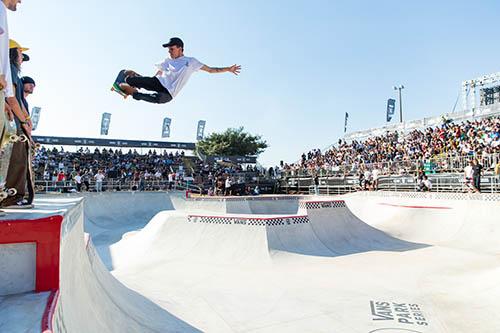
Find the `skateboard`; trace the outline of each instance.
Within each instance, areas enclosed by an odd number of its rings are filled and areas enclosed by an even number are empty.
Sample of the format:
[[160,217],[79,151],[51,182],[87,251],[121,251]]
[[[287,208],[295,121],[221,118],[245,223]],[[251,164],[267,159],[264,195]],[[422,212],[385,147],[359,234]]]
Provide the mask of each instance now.
[[22,142],[28,141],[26,136],[18,136],[15,122],[8,119],[8,115],[4,112],[5,108],[5,103],[4,92],[0,90],[0,202],[6,199],[7,197],[16,195],[18,191],[14,188],[6,188],[6,180],[10,162],[12,150],[14,143],[21,141]]
[[111,91],[117,92],[119,94],[123,97],[126,98],[130,95],[126,93],[126,92],[121,89],[120,85],[121,83],[125,83],[126,78],[130,76],[140,76],[140,75],[131,70],[121,70],[118,74],[111,88]]
[[122,97],[126,98],[129,96],[119,87],[120,83],[124,83],[127,76],[126,74],[126,70],[121,70],[118,74],[111,88],[111,91],[113,91],[121,95]]

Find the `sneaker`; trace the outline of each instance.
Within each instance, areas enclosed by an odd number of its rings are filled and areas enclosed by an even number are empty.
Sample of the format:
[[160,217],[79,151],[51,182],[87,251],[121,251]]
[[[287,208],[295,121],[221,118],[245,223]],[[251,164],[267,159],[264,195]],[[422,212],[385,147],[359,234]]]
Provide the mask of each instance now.
[[7,209],[30,209],[34,208],[33,204],[27,203],[29,202],[25,199],[23,199],[18,201],[14,204],[9,206],[2,207],[2,208]]

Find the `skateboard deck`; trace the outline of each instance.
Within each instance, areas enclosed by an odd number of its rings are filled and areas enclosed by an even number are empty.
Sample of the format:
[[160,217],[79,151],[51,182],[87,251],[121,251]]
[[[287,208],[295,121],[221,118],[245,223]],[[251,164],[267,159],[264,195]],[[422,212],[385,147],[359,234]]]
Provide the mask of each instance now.
[[5,107],[4,91],[0,91],[0,202],[10,196],[13,196],[17,194],[17,190],[14,188],[6,188],[7,173],[8,173],[12,150],[14,143],[26,139],[18,136],[17,135],[16,125],[14,121],[10,121],[4,111]]
[[126,74],[126,70],[121,70],[118,74],[111,88],[111,91],[113,91],[121,95],[122,97],[126,98],[129,96],[120,88],[119,84],[125,82]]
[[24,128],[22,128],[23,133],[22,137],[26,138],[25,142],[27,142],[25,146],[27,151],[28,161],[26,179],[27,180],[26,185],[28,192],[28,196],[27,200],[29,204],[32,204],[34,199],[35,191],[34,173],[32,168],[33,162],[34,157],[36,153],[36,150],[40,147],[40,143],[35,143],[31,136],[26,132]]

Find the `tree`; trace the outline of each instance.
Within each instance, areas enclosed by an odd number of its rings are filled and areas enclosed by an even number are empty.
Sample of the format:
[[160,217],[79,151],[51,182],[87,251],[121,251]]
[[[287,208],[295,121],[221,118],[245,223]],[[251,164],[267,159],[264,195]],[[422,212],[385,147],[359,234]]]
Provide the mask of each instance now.
[[238,128],[230,128],[221,133],[212,133],[204,139],[200,141],[196,144],[196,149],[203,154],[209,156],[244,156],[257,155],[263,152],[268,146],[267,141],[263,141],[260,135],[251,135],[250,133],[244,132],[244,127]]

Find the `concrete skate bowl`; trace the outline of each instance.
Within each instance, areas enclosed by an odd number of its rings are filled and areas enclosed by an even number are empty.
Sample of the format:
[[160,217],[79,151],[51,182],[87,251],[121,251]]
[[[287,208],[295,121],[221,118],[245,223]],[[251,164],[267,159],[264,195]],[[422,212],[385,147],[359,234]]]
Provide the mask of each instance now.
[[[472,218],[471,226],[467,226],[452,210],[468,204],[473,199],[426,197],[408,194],[393,197],[383,194],[358,194],[345,197],[347,204],[337,198],[298,200],[292,214],[244,214],[196,210],[162,210],[145,225],[130,223],[136,231],[125,234],[117,227],[120,240],[108,246],[114,269],[111,274],[105,269],[90,242],[86,243],[78,229],[66,227],[61,260],[61,295],[53,322],[63,327],[56,332],[158,332],[199,330],[209,332],[285,332],[294,331],[331,332],[498,332],[500,304],[500,257],[492,241],[500,226],[494,222],[498,202],[476,197],[473,201],[486,211],[477,216],[490,219],[483,225]],[[422,229],[434,227],[425,232],[416,227],[419,218],[428,219],[420,224]],[[67,221],[83,220],[76,212]],[[99,227],[113,230],[112,221]],[[487,240],[467,240],[466,234]],[[136,207],[121,205],[123,210]]]
[[110,193],[89,194],[85,195],[84,205],[85,231],[91,235],[92,241],[105,265],[111,270],[112,264],[109,254],[109,246],[117,242],[128,233],[132,233],[143,228],[159,211],[173,210],[173,206],[169,194],[162,192],[114,192]]
[[[255,331],[260,332],[301,331],[366,332],[498,332],[500,319],[481,321],[483,314],[493,319],[500,308],[499,300],[500,259],[482,251],[481,247],[465,251],[459,247],[445,246],[432,237],[411,237],[405,230],[409,220],[393,218],[388,222],[383,222],[394,205],[411,206],[403,196],[388,202],[382,194],[377,200],[377,205],[363,211],[367,222],[349,210],[351,203],[355,210],[368,201],[364,194],[347,197],[348,207],[337,199],[297,200],[287,212],[295,211],[299,214],[247,214],[249,205],[238,203],[229,207],[227,199],[203,204],[203,199],[194,200],[196,209],[160,212],[145,228],[111,246],[111,253],[115,266],[113,275],[130,288],[152,300],[167,311],[202,331],[215,332]],[[420,208],[404,208],[416,210],[412,214],[426,214],[422,228],[434,221],[435,227],[447,218],[442,209]],[[477,237],[488,237],[487,233],[496,233],[499,227],[489,222],[489,227],[470,235]],[[450,229],[448,240],[459,240],[468,232],[457,233]],[[444,203],[458,207],[464,203],[448,197]],[[496,207],[489,202],[482,207],[491,213]],[[233,208],[239,213],[226,213]],[[413,206],[426,207],[422,202]],[[394,232],[399,226],[404,232]],[[411,212],[403,216],[409,219]]]

